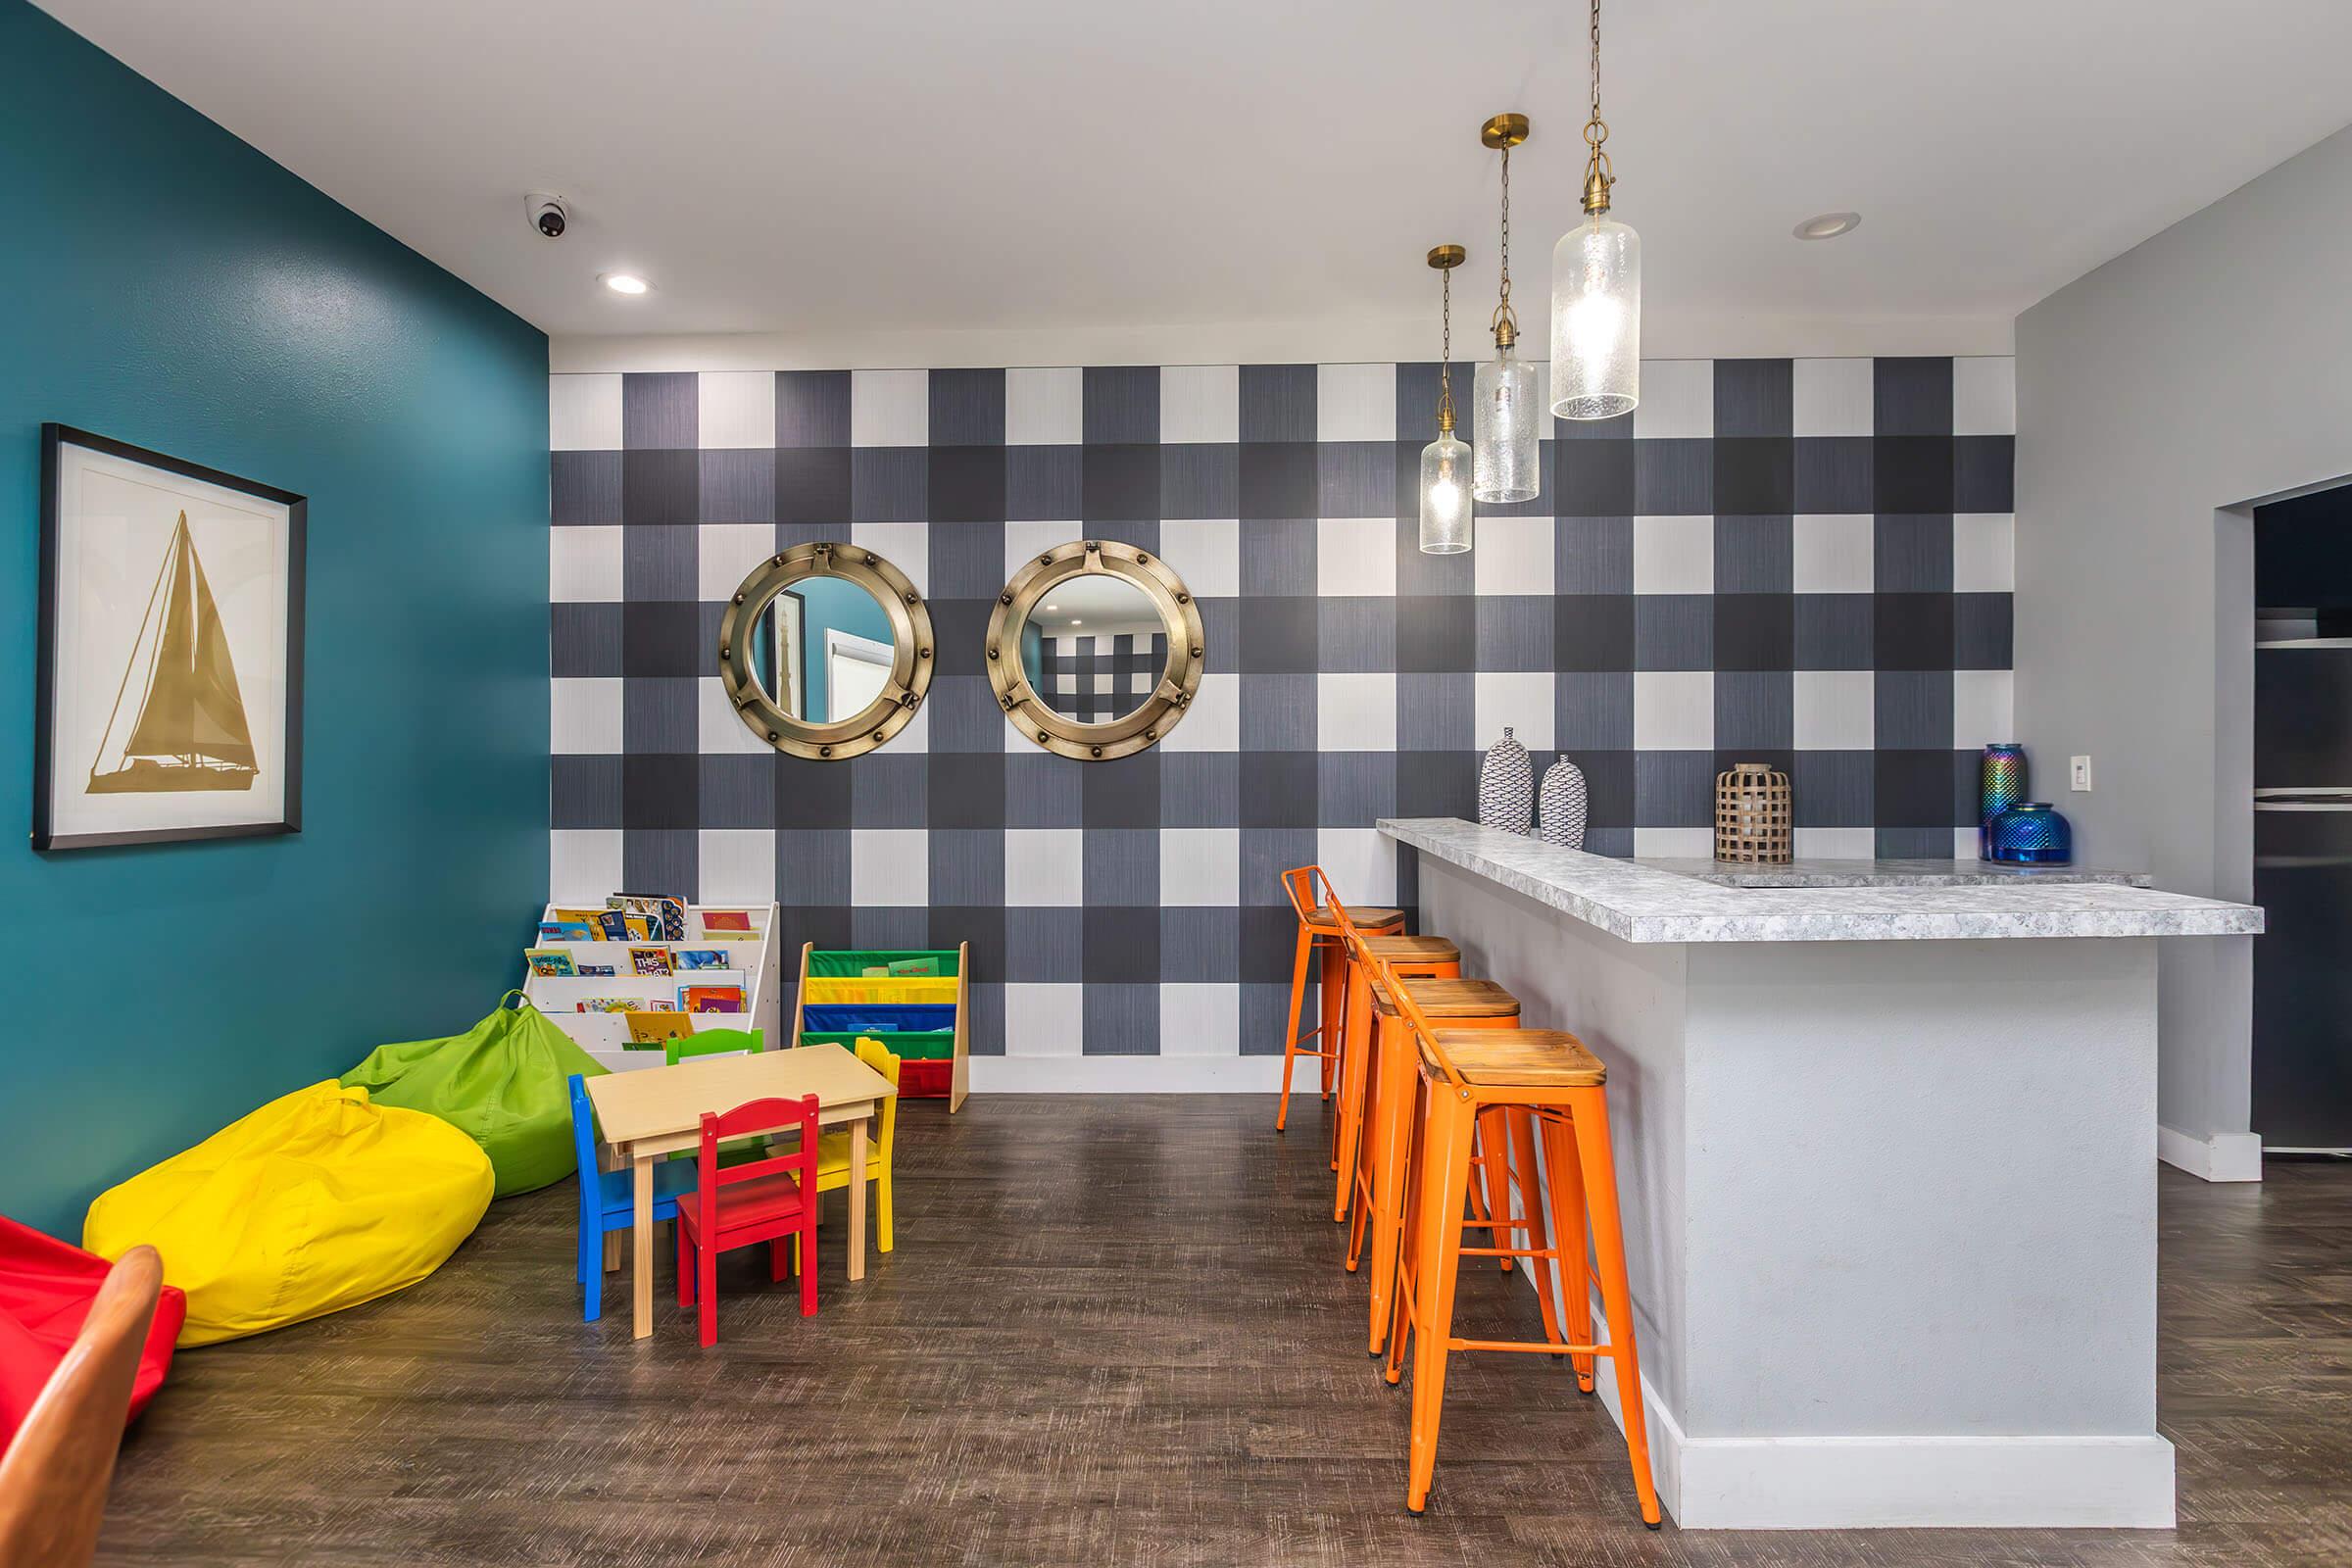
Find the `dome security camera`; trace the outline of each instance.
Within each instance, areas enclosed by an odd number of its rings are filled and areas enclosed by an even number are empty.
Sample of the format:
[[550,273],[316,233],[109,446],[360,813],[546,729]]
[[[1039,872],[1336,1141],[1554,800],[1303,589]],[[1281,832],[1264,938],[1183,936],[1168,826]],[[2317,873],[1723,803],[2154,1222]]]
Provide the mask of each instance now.
[[567,203],[560,196],[543,193],[533,193],[526,197],[526,210],[528,219],[538,233],[551,240],[563,238],[568,227]]

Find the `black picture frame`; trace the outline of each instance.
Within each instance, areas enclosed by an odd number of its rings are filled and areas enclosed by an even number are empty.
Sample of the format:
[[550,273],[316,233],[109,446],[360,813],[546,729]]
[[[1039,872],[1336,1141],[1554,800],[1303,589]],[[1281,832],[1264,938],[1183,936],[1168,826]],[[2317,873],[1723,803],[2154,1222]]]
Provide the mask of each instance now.
[[[294,834],[301,829],[303,672],[308,497],[70,425],[46,421],[42,426],[41,501],[33,752],[32,849],[43,852]],[[55,755],[56,684],[59,657],[59,572],[63,546],[60,484],[62,448],[69,445],[134,463],[163,472],[255,497],[287,508],[287,561],[283,806],[276,821],[65,834],[53,832],[51,790]]]

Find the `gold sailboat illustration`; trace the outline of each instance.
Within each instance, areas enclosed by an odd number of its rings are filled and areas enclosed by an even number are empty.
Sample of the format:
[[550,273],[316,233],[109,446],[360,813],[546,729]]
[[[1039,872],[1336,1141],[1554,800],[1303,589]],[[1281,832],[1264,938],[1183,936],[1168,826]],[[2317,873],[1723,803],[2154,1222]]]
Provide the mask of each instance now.
[[[256,774],[255,754],[223,625],[194,546],[183,510],[151,592],[97,757],[92,761],[86,793],[169,793],[250,789]],[[145,666],[145,695],[113,770],[101,773],[131,678]]]

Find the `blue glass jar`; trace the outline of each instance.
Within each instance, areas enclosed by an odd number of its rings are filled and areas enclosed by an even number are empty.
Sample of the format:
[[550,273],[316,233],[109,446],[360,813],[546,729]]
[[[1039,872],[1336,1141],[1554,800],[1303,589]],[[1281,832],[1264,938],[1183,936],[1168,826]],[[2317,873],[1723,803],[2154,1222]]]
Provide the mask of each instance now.
[[2072,862],[2072,833],[2067,819],[2047,803],[2017,802],[1996,816],[1985,830],[1989,845],[1989,857],[1994,862],[2025,865],[2063,865]]

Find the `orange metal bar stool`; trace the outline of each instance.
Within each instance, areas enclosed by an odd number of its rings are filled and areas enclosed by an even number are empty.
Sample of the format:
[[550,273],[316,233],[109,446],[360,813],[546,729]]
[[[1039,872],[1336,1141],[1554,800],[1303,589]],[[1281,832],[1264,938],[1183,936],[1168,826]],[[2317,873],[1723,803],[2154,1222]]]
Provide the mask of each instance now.
[[[1342,1028],[1336,1037],[1338,1079],[1338,1114],[1333,1118],[1331,1169],[1340,1173],[1337,1205],[1343,1205],[1352,1177],[1353,1153],[1360,1134],[1366,1066],[1372,1037],[1369,975],[1354,953],[1348,935],[1406,977],[1452,978],[1461,975],[1459,949],[1447,939],[1433,936],[1368,935],[1353,923],[1351,911],[1335,904],[1343,924]],[[1335,1206],[1335,1221],[1343,1217],[1344,1206]]]
[[[1571,1355],[1584,1387],[1595,1357],[1611,1358],[1641,1516],[1653,1529],[1661,1518],[1651,1474],[1604,1090],[1605,1067],[1573,1034],[1552,1030],[1439,1028],[1402,983],[1388,985],[1419,1053],[1419,1138],[1409,1162],[1408,1229],[1401,1254],[1398,1320],[1391,1329],[1390,1363],[1395,1369],[1410,1332],[1413,1371],[1407,1506],[1423,1510],[1432,1484],[1448,1355],[1455,1350],[1536,1351]],[[1484,1113],[1494,1108],[1526,1112],[1542,1129],[1545,1184],[1558,1243],[1542,1246],[1541,1199],[1526,1193],[1536,1246],[1509,1247],[1499,1215],[1493,1249],[1461,1245],[1473,1137]],[[1549,1321],[1544,1342],[1468,1339],[1453,1335],[1453,1308],[1461,1257],[1499,1254],[1562,1263],[1570,1343],[1560,1344]],[[1592,1344],[1584,1243],[1589,1224],[1592,1264],[1611,1337]]]
[[[1309,865],[1283,872],[1280,879],[1298,919],[1277,1130],[1284,1131],[1296,1059],[1303,1054],[1320,1060],[1320,1094],[1327,1099],[1333,1094],[1345,1006],[1345,956],[1329,881],[1319,866]],[[1319,1026],[1302,1034],[1299,1027],[1310,954],[1320,954],[1321,1009]],[[1361,930],[1386,934],[1400,933],[1405,919],[1400,909],[1365,906],[1354,911],[1353,920]]]
[[[1370,1057],[1370,1111],[1365,1119],[1364,1153],[1354,1184],[1348,1266],[1353,1272],[1367,1245],[1371,1253],[1368,1352],[1378,1356],[1389,1339],[1404,1212],[1404,1189],[1418,1081],[1412,1036],[1384,983],[1370,979],[1376,1028]],[[1481,1118],[1472,1167],[1486,1198],[1468,1228],[1492,1228],[1494,1215],[1508,1216],[1512,1189],[1507,1165],[1516,1152],[1521,1191],[1535,1193],[1533,1126],[1522,1113],[1494,1110]],[[1399,983],[1428,1016],[1461,1028],[1516,1029],[1520,1023],[1518,1000],[1495,982],[1472,979],[1415,979],[1399,976]],[[1547,1335],[1557,1339],[1557,1319],[1549,1270],[1539,1269],[1534,1273]],[[1510,1228],[1535,1230],[1533,1214]]]

